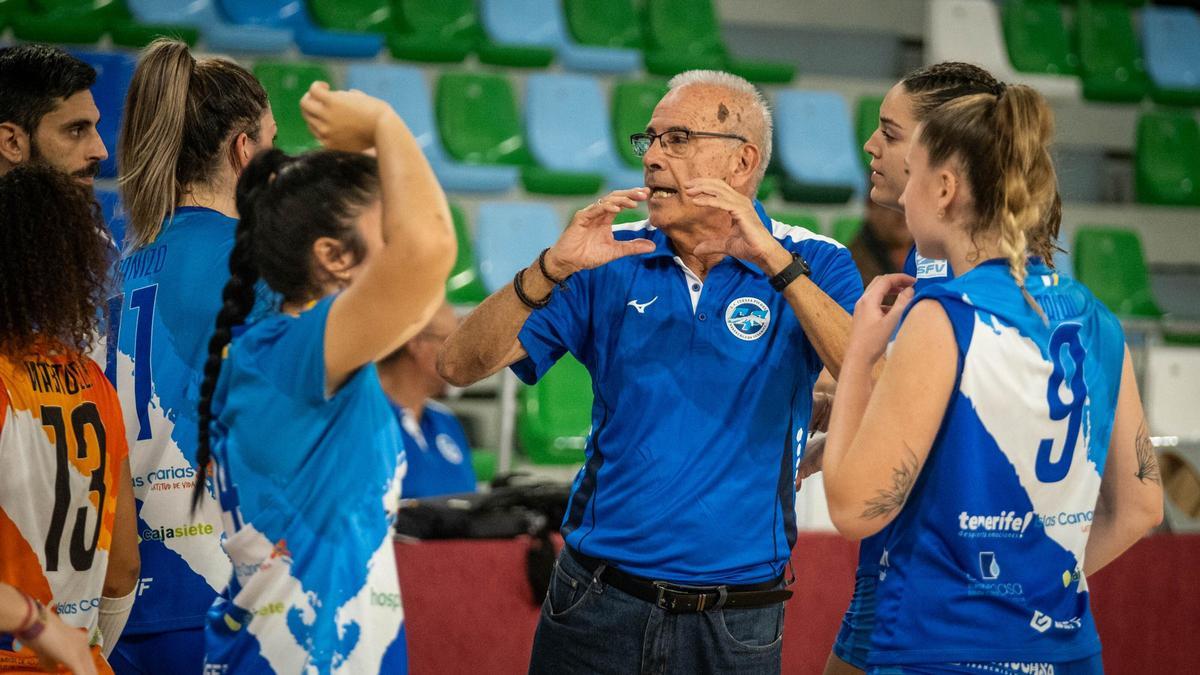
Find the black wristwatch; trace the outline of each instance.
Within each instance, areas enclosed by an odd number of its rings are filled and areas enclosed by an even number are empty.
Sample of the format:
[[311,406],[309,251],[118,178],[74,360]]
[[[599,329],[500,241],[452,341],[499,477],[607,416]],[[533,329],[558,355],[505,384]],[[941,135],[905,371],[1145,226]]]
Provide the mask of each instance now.
[[783,292],[785,288],[801,276],[807,276],[811,274],[811,269],[805,260],[799,254],[792,252],[793,259],[791,263],[778,273],[770,278],[769,282],[773,289],[778,292]]

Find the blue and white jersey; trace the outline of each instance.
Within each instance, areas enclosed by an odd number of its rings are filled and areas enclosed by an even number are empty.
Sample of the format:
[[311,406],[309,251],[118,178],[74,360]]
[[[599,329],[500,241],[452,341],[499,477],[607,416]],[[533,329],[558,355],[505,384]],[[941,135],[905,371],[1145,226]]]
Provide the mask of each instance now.
[[151,633],[202,626],[206,612],[230,576],[230,561],[220,546],[220,515],[215,500],[205,499],[194,516],[191,508],[193,485],[199,474],[195,465],[198,390],[223,287],[228,277],[228,257],[232,248],[237,221],[208,208],[182,207],[167,221],[154,242],[124,256],[118,267],[121,293],[108,301],[111,320],[105,372],[118,391],[125,420],[138,522],[141,580],[126,634]]
[[[773,579],[782,573],[795,540],[794,471],[803,451],[811,412],[812,387],[823,365],[783,295],[772,290],[767,277],[752,265],[729,256],[710,269],[704,282],[683,266],[663,232],[642,221],[613,228],[617,240],[648,239],[658,247],[651,253],[623,258],[573,276],[545,309],[531,313],[518,337],[529,357],[511,366],[526,384],[538,379],[567,351],[588,368],[593,384],[592,432],[585,447],[586,463],[575,479],[562,530],[568,544],[586,555],[610,561],[623,570],[639,576],[683,583],[747,584]],[[758,205],[761,220],[783,246],[808,260],[814,282],[849,312],[862,292],[861,279],[846,249],[829,238],[770,220]]]
[[885,550],[870,665],[935,664],[970,661],[1065,662],[1089,657],[1101,651],[1082,573],[1085,548],[1107,456],[1123,362],[1124,342],[1119,321],[1080,283],[1058,275],[1035,259],[1029,263],[1026,287],[1049,318],[1047,323],[1027,304],[1003,260],[987,261],[956,280],[923,288],[912,305],[927,299],[941,304],[950,319],[958,348],[958,374],[943,422],[912,493],[893,524]]
[[214,397],[213,449],[216,485],[227,537],[224,543],[234,567],[228,586],[211,608],[206,629],[206,674],[403,673],[407,670],[402,608],[391,532],[405,466],[399,427],[372,363],[361,368],[334,393],[326,396],[324,336],[332,295],[298,316],[276,314],[255,323],[232,341]]
[[393,406],[401,425],[407,460],[407,471],[403,481],[402,493],[406,499],[476,492],[476,478],[471,460],[468,440],[461,424],[449,408],[435,401],[428,400],[419,421],[409,410],[400,406]]
[[[914,245],[906,259],[903,272],[917,279],[913,289],[919,293],[928,285],[941,283],[954,279],[954,274],[947,261],[927,258],[919,255]],[[858,565],[855,578],[878,575],[880,569],[879,563],[884,551],[884,547],[889,531],[890,525],[879,532],[860,541]]]

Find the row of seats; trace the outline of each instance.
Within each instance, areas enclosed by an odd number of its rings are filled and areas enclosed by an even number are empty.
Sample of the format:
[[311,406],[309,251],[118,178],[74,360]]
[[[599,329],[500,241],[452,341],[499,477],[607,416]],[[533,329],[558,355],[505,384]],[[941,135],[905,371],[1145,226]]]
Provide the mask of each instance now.
[[1049,95],[1102,101],[1137,102],[1148,96],[1162,104],[1200,106],[1200,14],[1187,7],[1150,5],[1136,10],[1129,6],[1143,3],[1114,0],[1080,0],[1064,5],[1056,0],[931,0],[926,35],[926,61],[960,60],[980,64],[1002,79],[1030,83]]
[[309,56],[367,58],[375,56],[386,45],[393,58],[427,62],[460,62],[473,52],[483,63],[520,67],[545,67],[556,60],[570,70],[628,74],[643,67],[650,73],[667,76],[693,68],[726,69],[758,82],[783,83],[792,81],[796,68],[791,64],[743,60],[728,54],[711,0],[612,0],[281,0],[0,0],[0,28],[9,23],[20,40],[92,45],[108,34],[117,45],[140,47],[159,35],[176,36],[194,45],[199,39],[209,51],[270,54],[285,52],[294,46]]
[[[450,192],[507,192],[520,183],[527,192],[545,194],[588,194],[642,184],[640,162],[627,141],[628,135],[643,129],[665,88],[660,81],[619,81],[613,85],[609,102],[599,80],[580,74],[540,73],[526,77],[523,116],[511,80],[500,74],[449,72],[438,78],[432,97],[425,73],[416,67],[395,64],[353,63],[346,70],[345,82],[339,83],[322,63],[262,61],[253,70],[269,92],[279,127],[278,145],[292,153],[316,147],[299,113],[298,102],[311,82],[319,79],[368,92],[387,100],[402,115],[421,142],[441,181]],[[861,97],[855,107],[854,122],[846,100],[836,92],[784,90],[775,94],[776,160],[760,197],[768,198],[774,183],[789,202],[842,203],[863,190],[866,156],[859,149],[876,127],[881,96]],[[1163,109],[1143,113],[1137,127],[1135,160],[1136,194],[1141,203],[1200,206],[1200,126],[1190,113]],[[99,72],[93,92],[102,115],[99,131],[110,149],[115,148],[124,98],[136,62],[131,54],[118,52],[77,52]],[[103,177],[115,176],[115,156],[101,166]]]
[[[569,73],[536,73],[525,78],[523,105],[519,105],[512,81],[504,75],[478,72],[446,72],[431,87],[422,69],[408,65],[356,62],[349,65],[341,82],[323,62],[266,61],[257,62],[252,69],[269,93],[278,126],[278,146],[293,154],[317,147],[299,112],[298,102],[312,82],[320,80],[363,91],[388,101],[402,116],[419,139],[444,186],[452,192],[507,192],[519,183],[530,193],[586,195],[643,184],[641,162],[628,143],[628,135],[644,129],[656,104],[666,90],[662,81],[627,80],[615,83],[609,97],[596,77]],[[778,167],[761,195],[766,198],[778,180],[787,199],[805,202],[844,202],[863,189],[865,179],[856,158],[856,146],[846,101],[837,93],[787,90],[776,96]],[[116,147],[124,99],[136,62],[133,54],[118,52],[75,52],[98,70],[93,92],[102,116],[99,130],[110,150]],[[116,176],[116,159],[111,156],[101,167],[102,177]]]

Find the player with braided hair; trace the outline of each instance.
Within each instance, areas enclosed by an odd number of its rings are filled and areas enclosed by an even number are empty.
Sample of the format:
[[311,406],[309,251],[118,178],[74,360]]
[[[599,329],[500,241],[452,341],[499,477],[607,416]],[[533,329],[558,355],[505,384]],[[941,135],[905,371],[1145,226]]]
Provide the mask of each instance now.
[[[358,92],[334,92],[318,81],[300,104],[314,136],[329,149],[292,158],[274,149],[252,160],[238,182],[237,205],[240,216],[226,284],[200,387],[197,463],[210,468],[224,520],[225,544],[234,566],[228,586],[210,610],[206,633],[206,672],[291,674],[304,672],[405,673],[407,665],[403,613],[390,528],[405,466],[398,425],[373,364],[416,335],[440,305],[457,246],[445,197],[410,130],[385,103]],[[255,302],[255,285],[260,279],[281,297],[280,310],[245,324]],[[374,147],[377,159],[360,153]]]
[[[921,254],[948,261],[956,278],[913,291],[910,280],[877,277],[857,305],[822,466],[831,517],[842,535],[858,540],[888,528],[880,563],[876,619],[867,666],[874,675],[1045,672],[1086,675],[1103,672],[1098,635],[1090,611],[1086,578],[1119,555],[1162,519],[1162,493],[1129,355],[1118,320],[1081,284],[1058,275],[1028,250],[1057,210],[1056,176],[1048,150],[1052,129],[1051,112],[1041,96],[1025,85],[1001,86],[943,103],[918,124],[905,161],[909,176],[899,200]],[[895,343],[876,383],[871,370],[895,334]],[[891,309],[882,306],[885,295],[900,291]]]

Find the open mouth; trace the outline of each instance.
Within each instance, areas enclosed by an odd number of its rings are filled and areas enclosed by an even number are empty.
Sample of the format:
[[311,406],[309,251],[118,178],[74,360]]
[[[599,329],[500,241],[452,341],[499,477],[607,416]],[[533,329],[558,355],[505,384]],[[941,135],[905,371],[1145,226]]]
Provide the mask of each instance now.
[[676,189],[662,186],[651,186],[651,199],[661,199],[670,198],[675,196],[679,193]]

